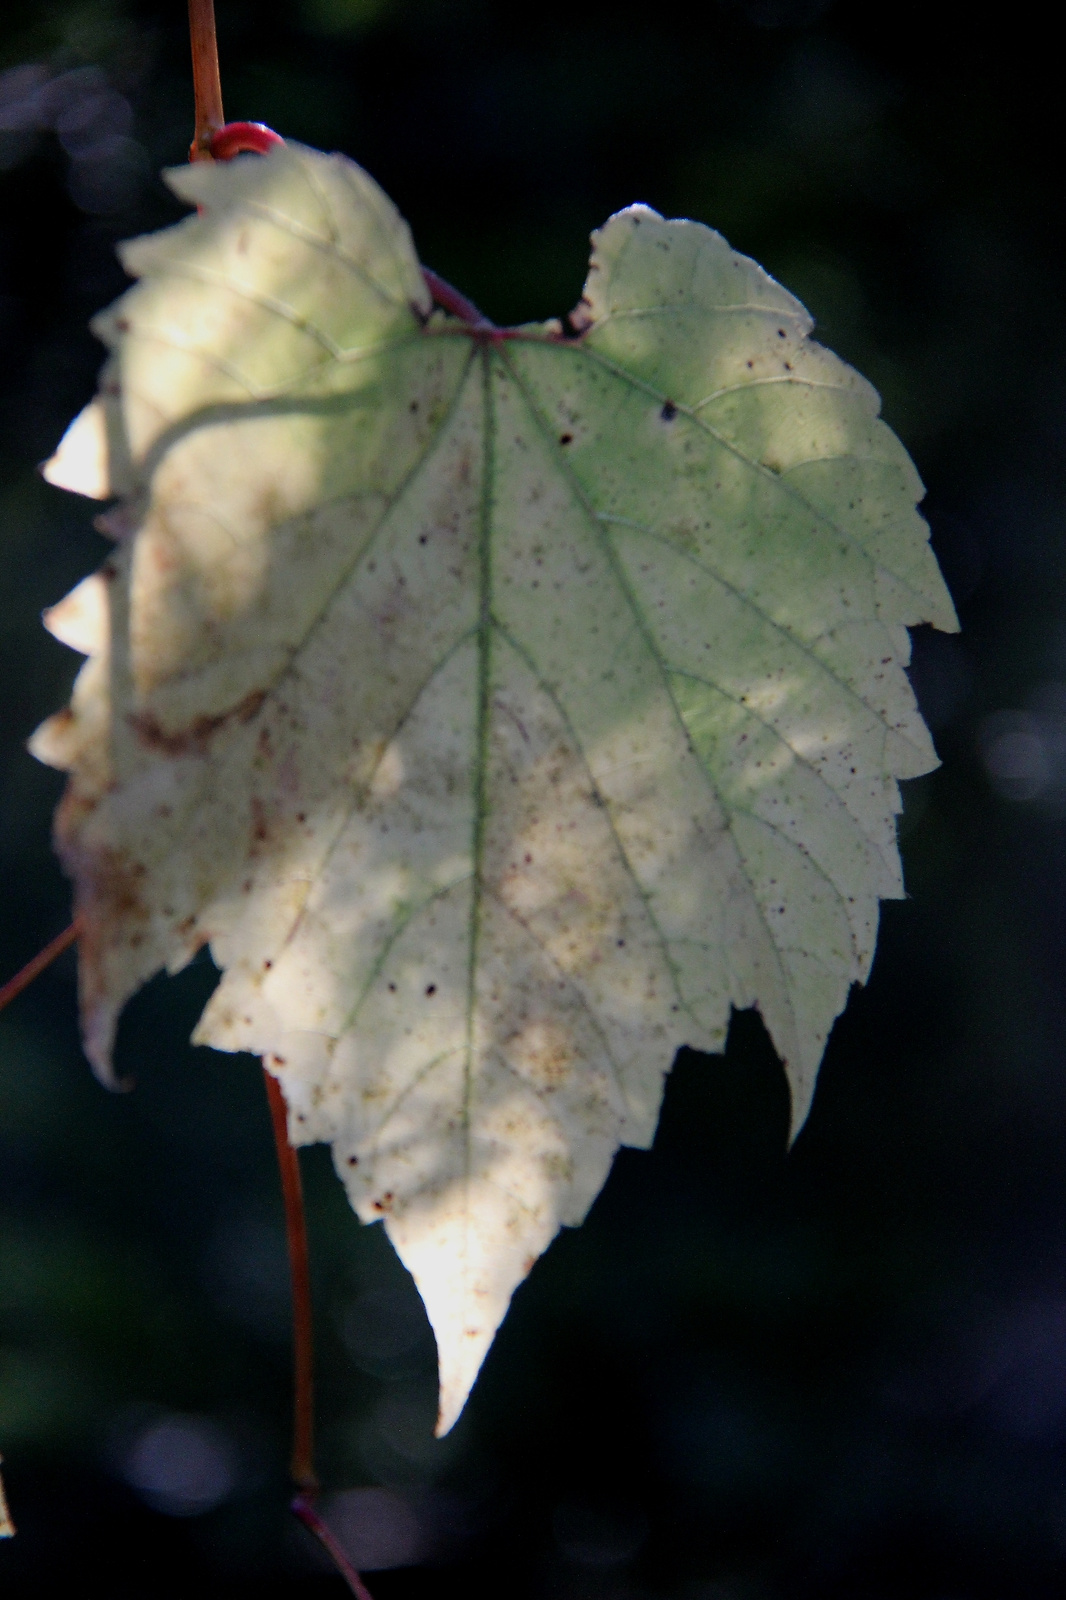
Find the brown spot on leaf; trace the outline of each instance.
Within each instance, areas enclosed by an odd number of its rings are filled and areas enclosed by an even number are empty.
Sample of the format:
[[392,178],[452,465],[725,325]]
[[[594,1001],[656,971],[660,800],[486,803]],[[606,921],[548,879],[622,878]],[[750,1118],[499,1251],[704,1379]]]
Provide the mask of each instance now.
[[221,713],[200,716],[186,728],[169,731],[163,727],[154,713],[132,713],[127,720],[139,739],[148,748],[173,757],[204,754],[211,736],[229,722],[247,723],[258,713],[266,697],[265,691],[257,690],[248,694],[236,705]]
[[269,832],[265,807],[259,796],[251,796],[252,831],[253,849],[257,845],[266,842]]

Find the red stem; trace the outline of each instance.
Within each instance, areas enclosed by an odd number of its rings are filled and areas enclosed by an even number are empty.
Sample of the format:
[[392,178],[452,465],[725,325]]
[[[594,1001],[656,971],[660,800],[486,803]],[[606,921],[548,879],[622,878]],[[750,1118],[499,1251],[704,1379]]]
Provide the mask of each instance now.
[[320,1542],[326,1550],[357,1600],[373,1600],[358,1573],[348,1560],[344,1551],[326,1524],[316,1511],[308,1496],[299,1493],[291,1503],[291,1511]]
[[190,161],[212,159],[210,147],[212,138],[224,125],[214,11],[214,0],[189,0],[189,21],[194,93],[194,137],[189,154]]
[[0,989],[0,1012],[26,988],[69,947],[76,942],[80,929],[77,918],[34,957]]
[[442,309],[459,318],[472,327],[485,332],[496,331],[496,325],[483,315],[475,304],[431,269],[423,267],[423,275],[434,302]]
[[319,1485],[313,1467],[313,1332],[308,1247],[298,1154],[288,1140],[286,1101],[277,1079],[264,1067],[264,1076],[276,1147],[284,1201],[292,1287],[294,1359],[294,1438],[291,1475],[298,1492],[289,1506],[293,1513],[322,1544],[357,1600],[373,1600],[338,1541],[312,1504]]
[[288,1140],[286,1106],[282,1090],[276,1078],[264,1066],[264,1077],[277,1154],[284,1204],[292,1289],[294,1378],[294,1425],[291,1475],[297,1490],[314,1492],[318,1486],[313,1464],[313,1330],[308,1247],[300,1170],[297,1152]]

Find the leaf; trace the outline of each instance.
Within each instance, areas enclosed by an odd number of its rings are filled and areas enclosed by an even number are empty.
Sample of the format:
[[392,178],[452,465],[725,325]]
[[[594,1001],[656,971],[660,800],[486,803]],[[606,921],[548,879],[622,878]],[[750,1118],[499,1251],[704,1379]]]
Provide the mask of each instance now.
[[957,625],[915,506],[921,483],[863,379],[808,338],[812,322],[797,301],[710,229],[633,206],[600,230],[572,334],[554,322],[503,332],[434,312],[405,224],[354,164],[291,145],[269,156],[170,172],[169,185],[203,213],[123,249],[138,284],[94,325],[111,350],[97,401],[73,424],[48,471],[54,483],[122,499],[104,520],[119,541],[113,557],[46,618],[55,635],[88,654],[70,705],[35,735],[36,754],[73,774],[56,822],[59,848],[76,885],[85,1048],[106,1079],[116,1018],[126,998],[162,965],[177,972],[206,941],[225,975],[197,1027],[197,1042],[262,1054],[286,1090],[293,1141],[329,1140],[353,1205],[365,1223],[380,1218],[421,1291],[439,1344],[442,1433],[458,1416],[514,1289],[559,1228],[581,1222],[620,1145],[652,1141],[664,1076],[679,1045],[720,1051],[732,1007],[758,1006],[787,1067],[796,1130],[806,1114],[828,1029],[873,957],[879,898],[902,893],[895,834],[899,779],[928,771],[936,758],[905,678],[909,624]]

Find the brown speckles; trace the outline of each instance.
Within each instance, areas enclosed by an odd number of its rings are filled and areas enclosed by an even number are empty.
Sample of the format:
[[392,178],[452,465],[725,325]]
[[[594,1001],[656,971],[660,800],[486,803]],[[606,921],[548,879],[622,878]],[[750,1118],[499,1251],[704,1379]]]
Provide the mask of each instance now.
[[258,713],[266,697],[265,691],[257,690],[247,695],[236,705],[225,712],[197,717],[189,727],[173,730],[166,730],[153,712],[131,713],[128,717],[129,724],[145,747],[172,757],[204,755],[211,736],[227,724],[235,721],[241,724],[248,722]]
[[[83,915],[83,923],[106,929],[117,924],[125,928],[127,940],[139,925],[143,927],[151,917],[144,896],[145,881],[148,875],[145,864],[116,850],[102,850],[97,857],[92,885],[86,898],[92,903],[94,915],[91,920]],[[83,958],[92,939],[92,933],[83,931],[78,944]]]
[[[841,527],[775,482],[829,426],[794,381],[765,392],[751,385],[800,376],[802,329],[791,313],[779,330],[768,305],[730,325],[722,369],[696,389],[666,362],[617,409],[614,378],[579,352],[543,344],[535,356],[572,374],[544,391],[545,441],[497,354],[485,360],[499,408],[494,436],[507,522],[497,563],[491,671],[478,677],[475,746],[467,633],[486,460],[471,387],[427,456],[422,449],[459,365],[455,339],[425,339],[425,360],[452,363],[431,385],[393,395],[393,434],[426,461],[416,489],[378,537],[376,501],[289,518],[317,585],[299,604],[318,607],[334,562],[346,577],[335,637],[292,632],[291,671],[281,660],[269,691],[217,715],[274,668],[245,653],[229,677],[230,616],[202,615],[200,573],[179,561],[159,604],[179,585],[188,616],[159,634],[162,667],[190,641],[197,653],[176,694],[146,652],[144,681],[161,687],[116,709],[142,713],[135,763],[160,779],[133,798],[137,860],[162,878],[151,899],[135,868],[123,880],[131,922],[108,932],[108,953],[137,974],[179,945],[169,929],[193,907],[217,933],[217,956],[234,962],[205,1028],[230,1047],[301,1040],[290,1073],[268,1055],[267,1067],[299,1086],[293,1138],[340,1132],[336,1164],[366,1220],[402,1213],[405,1233],[451,1221],[468,1199],[455,1177],[492,1184],[508,1165],[508,1206],[495,1205],[510,1276],[532,1269],[544,1235],[595,1188],[634,1106],[648,1138],[664,1066],[683,1037],[713,1045],[729,1008],[731,945],[753,938],[740,989],[747,1004],[779,998],[766,922],[788,950],[803,937],[800,882],[831,903],[810,865],[802,796],[834,787],[859,809],[886,805],[869,783],[871,741],[854,693],[837,716],[828,698],[854,647],[844,625],[880,606],[887,631],[855,633],[862,669],[851,674],[866,701],[876,698],[876,643],[891,651],[893,594],[873,589],[856,563],[842,491],[833,490]],[[236,563],[237,643],[273,663],[274,605],[287,532],[258,565]],[[721,379],[732,394],[717,409],[759,416],[741,460],[709,443],[691,406]],[[489,1339],[495,1310],[470,1284],[464,1311],[448,1311],[450,1343]],[[470,963],[470,772],[479,750],[479,939]],[[656,651],[628,643],[632,622],[615,583],[631,584]],[[646,215],[636,241],[658,265],[670,227]],[[401,754],[394,779],[370,787],[378,738]],[[739,808],[750,792],[756,844],[738,865]],[[576,531],[578,489],[608,528]],[[805,656],[786,635],[798,613],[814,643]],[[101,830],[123,807],[99,782]],[[821,587],[808,608],[801,592],[809,554]],[[767,883],[782,845],[796,877]],[[687,293],[665,274],[664,302],[680,307]],[[892,669],[878,716],[893,725]],[[133,618],[137,638],[150,640],[151,609]],[[782,403],[799,414],[798,433],[778,423]],[[204,846],[202,858],[177,858],[187,839]],[[615,546],[624,565],[613,578],[603,561]],[[207,659],[207,698],[190,698]],[[507,641],[529,639],[526,667]],[[679,719],[668,713],[676,664]],[[118,554],[123,603],[130,562]],[[670,665],[664,690],[653,653]]]
[[[560,1151],[552,1151],[545,1154],[541,1160],[541,1165],[545,1175],[550,1181],[560,1183],[569,1183],[573,1177],[573,1162]],[[597,1102],[593,1102],[586,1108],[594,1114],[599,1108]]]
[[267,841],[269,833],[265,806],[259,796],[253,795],[250,804],[252,823],[251,835],[253,850]]

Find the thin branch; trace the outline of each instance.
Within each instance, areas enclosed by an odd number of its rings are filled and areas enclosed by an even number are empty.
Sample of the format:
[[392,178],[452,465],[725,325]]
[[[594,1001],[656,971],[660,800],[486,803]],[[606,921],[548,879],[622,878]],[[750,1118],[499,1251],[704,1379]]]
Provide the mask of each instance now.
[[214,10],[214,0],[189,0],[189,20],[194,92],[195,122],[194,138],[190,150],[190,161],[211,160],[210,140],[224,125]]
[[297,1490],[313,1492],[318,1486],[313,1464],[313,1330],[308,1247],[300,1170],[297,1153],[288,1140],[286,1103],[278,1080],[264,1066],[264,1076],[276,1147],[284,1204],[292,1289],[294,1376],[294,1425],[291,1475]]
[[288,1139],[286,1103],[278,1080],[264,1067],[264,1075],[283,1193],[292,1288],[294,1370],[294,1436],[291,1476],[298,1491],[289,1508],[324,1547],[357,1600],[373,1600],[341,1546],[313,1505],[318,1486],[313,1464],[313,1337],[308,1244],[298,1155]]
[[71,924],[36,955],[0,989],[0,1012],[25,989],[67,949],[76,942],[81,928],[76,918]]
[[315,1510],[309,1498],[302,1494],[296,1496],[291,1504],[291,1511],[320,1542],[329,1554],[357,1600],[373,1600],[359,1575],[348,1560],[344,1551],[324,1521]]

